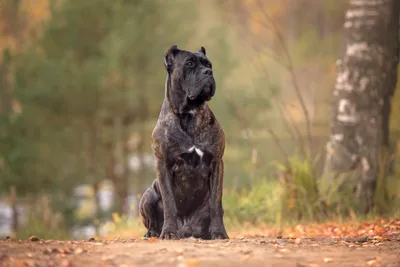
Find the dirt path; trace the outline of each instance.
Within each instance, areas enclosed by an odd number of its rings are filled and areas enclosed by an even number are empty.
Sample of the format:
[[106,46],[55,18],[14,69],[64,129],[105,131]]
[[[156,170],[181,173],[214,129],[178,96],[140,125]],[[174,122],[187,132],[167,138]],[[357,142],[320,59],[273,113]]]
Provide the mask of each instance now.
[[191,239],[176,241],[167,241],[132,239],[81,241],[0,241],[0,266],[121,266],[172,266],[176,267],[193,266],[283,266],[303,267],[332,266],[371,266],[400,267],[400,235],[388,240],[358,239],[299,239],[295,240],[266,238],[237,238],[229,240],[207,241]]

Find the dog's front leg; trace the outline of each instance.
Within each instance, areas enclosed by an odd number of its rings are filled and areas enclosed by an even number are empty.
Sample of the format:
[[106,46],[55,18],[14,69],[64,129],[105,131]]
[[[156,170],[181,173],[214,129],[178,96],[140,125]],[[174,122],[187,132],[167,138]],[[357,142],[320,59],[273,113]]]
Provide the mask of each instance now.
[[178,239],[177,226],[177,209],[172,189],[172,178],[170,172],[166,166],[165,162],[156,161],[156,167],[158,171],[158,175],[161,197],[162,195],[162,201],[164,209],[164,222],[161,233],[160,238],[163,239]]
[[211,199],[210,203],[211,219],[210,227],[211,239],[229,239],[223,221],[222,193],[223,189],[223,184],[224,166],[222,158],[220,161],[216,163],[213,172],[211,176]]

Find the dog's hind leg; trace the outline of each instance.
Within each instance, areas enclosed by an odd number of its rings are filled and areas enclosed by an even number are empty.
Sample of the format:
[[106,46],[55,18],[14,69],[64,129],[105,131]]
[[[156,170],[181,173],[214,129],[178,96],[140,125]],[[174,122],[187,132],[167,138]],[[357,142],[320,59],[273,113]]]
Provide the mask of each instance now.
[[143,237],[158,237],[160,236],[163,223],[163,211],[161,197],[154,188],[154,183],[153,186],[149,187],[145,192],[142,197],[139,204],[139,211],[140,217],[143,223],[147,230],[147,232]]

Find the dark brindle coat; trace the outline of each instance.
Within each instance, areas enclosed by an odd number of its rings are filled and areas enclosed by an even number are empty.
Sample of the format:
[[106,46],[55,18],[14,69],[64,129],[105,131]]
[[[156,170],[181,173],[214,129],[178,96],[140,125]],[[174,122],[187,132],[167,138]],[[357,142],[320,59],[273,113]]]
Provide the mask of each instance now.
[[223,157],[225,145],[225,138],[224,133],[213,113],[205,102],[211,99],[215,92],[215,83],[210,62],[203,47],[197,53],[178,49],[177,46],[172,46],[165,54],[164,61],[167,73],[165,96],[157,123],[152,134],[152,148],[155,156],[157,177],[153,184],[145,193],[140,202],[140,214],[144,224],[148,231],[145,235],[169,239],[191,236],[207,239],[213,239],[228,238],[223,221],[222,193],[223,179]]

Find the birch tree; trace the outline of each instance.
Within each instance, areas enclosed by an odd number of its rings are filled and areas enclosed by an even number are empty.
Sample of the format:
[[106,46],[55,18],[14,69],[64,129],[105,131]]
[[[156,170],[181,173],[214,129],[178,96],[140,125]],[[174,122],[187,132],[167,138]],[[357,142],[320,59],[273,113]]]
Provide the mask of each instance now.
[[329,182],[342,173],[351,172],[356,174],[355,196],[359,202],[361,212],[368,212],[373,205],[374,193],[379,170],[381,156],[389,149],[389,121],[391,101],[396,85],[399,48],[399,12],[400,0],[351,0],[346,15],[344,26],[346,48],[343,58],[337,62],[337,76],[331,109],[330,128],[330,139],[327,145],[327,155],[325,167],[325,174]]

